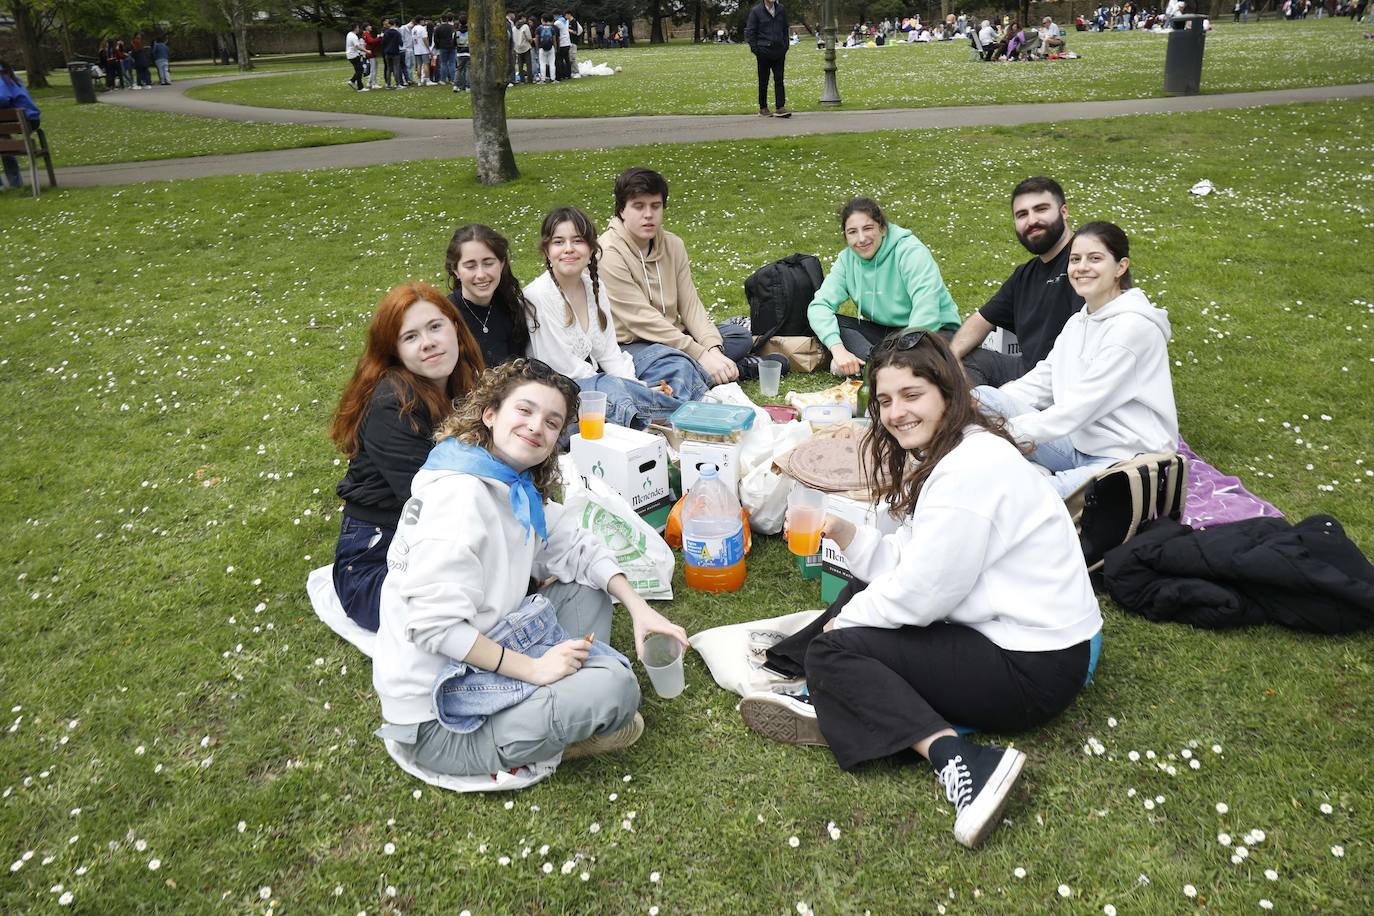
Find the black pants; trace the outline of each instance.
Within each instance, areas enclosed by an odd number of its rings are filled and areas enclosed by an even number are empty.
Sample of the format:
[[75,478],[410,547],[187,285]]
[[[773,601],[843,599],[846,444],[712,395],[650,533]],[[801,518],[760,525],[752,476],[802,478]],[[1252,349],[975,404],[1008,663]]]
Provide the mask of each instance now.
[[393,86],[393,81],[396,86],[404,85],[403,70],[403,56],[399,54],[385,54],[383,58],[384,66],[384,80],[387,87]]
[[350,81],[354,85],[355,89],[361,90],[363,86],[363,79],[365,74],[363,58],[358,57],[350,59],[354,72],[353,76]]
[[962,360],[970,388],[982,385],[997,387],[1020,377],[1024,374],[1020,357],[991,350],[978,346]]
[[570,47],[566,46],[560,46],[556,49],[555,56],[555,76],[558,81],[569,79],[571,75]]
[[770,60],[761,57],[756,57],[758,80],[759,109],[767,108],[767,91],[770,72],[773,80],[776,103],[776,108],[781,109],[785,108],[786,95],[784,81],[784,72],[785,56]]
[[1079,692],[1086,677],[1090,653],[1089,641],[1057,651],[1029,652],[1004,650],[972,628],[948,623],[893,629],[855,627],[823,632],[823,628],[866,583],[852,581],[814,624],[768,650],[768,667],[793,676],[804,674],[821,729],[840,768],[850,770],[865,762],[891,756],[954,724],[1007,734],[1043,725],[1068,707]]

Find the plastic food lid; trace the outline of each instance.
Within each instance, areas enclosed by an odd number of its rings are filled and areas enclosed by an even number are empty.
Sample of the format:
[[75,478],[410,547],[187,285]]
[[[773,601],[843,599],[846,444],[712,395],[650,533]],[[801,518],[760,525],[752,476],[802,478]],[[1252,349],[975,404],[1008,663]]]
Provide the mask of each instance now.
[[751,428],[756,416],[752,408],[740,406],[693,401],[680,406],[671,416],[671,422],[678,429],[702,434],[719,435],[727,435]]

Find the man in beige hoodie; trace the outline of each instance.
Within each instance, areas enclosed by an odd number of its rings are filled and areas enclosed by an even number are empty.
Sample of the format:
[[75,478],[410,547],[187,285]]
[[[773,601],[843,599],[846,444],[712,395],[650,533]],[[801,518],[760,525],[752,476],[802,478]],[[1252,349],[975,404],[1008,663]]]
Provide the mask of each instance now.
[[760,357],[750,354],[752,339],[748,326],[733,322],[713,323],[695,288],[683,240],[661,227],[668,196],[668,185],[661,173],[635,166],[621,173],[615,184],[615,216],[600,237],[599,278],[607,294],[622,348],[634,358],[638,377],[655,382],[648,362],[659,349],[654,344],[670,346],[695,360],[713,385],[757,377]]

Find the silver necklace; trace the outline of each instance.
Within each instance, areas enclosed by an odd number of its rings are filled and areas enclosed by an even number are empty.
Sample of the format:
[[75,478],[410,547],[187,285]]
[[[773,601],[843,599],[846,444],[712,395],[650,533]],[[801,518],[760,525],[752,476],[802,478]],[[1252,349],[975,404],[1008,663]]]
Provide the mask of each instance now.
[[488,331],[488,325],[491,315],[491,306],[487,306],[487,316],[485,320],[479,316],[468,302],[465,297],[460,294],[460,299],[469,312],[480,325],[484,336]]

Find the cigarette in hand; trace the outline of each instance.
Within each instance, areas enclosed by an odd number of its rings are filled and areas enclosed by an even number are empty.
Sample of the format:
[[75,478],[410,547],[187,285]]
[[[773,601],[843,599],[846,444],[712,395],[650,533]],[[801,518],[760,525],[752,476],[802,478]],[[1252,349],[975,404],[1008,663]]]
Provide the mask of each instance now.
[[588,643],[592,643],[594,640],[594,634],[588,633],[583,637]]

